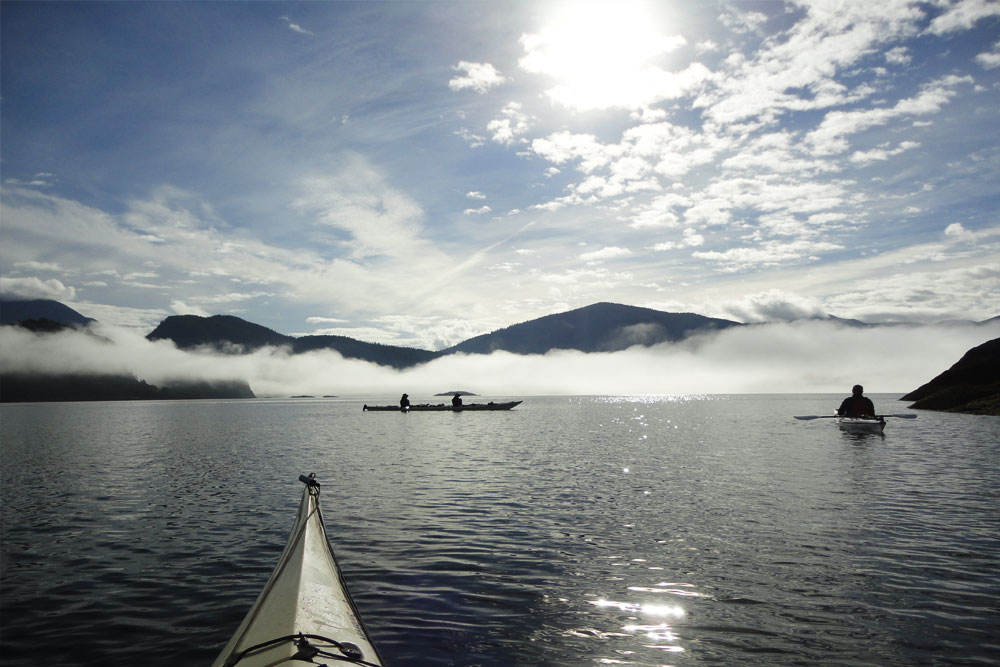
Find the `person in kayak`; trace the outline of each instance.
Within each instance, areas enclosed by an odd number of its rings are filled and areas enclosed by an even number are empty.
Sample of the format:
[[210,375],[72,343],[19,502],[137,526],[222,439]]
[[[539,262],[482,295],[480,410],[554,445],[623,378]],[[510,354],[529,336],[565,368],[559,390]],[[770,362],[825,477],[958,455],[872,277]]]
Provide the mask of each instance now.
[[868,398],[863,395],[863,386],[859,385],[855,385],[852,389],[852,396],[845,398],[836,413],[840,416],[855,418],[873,418],[875,415],[875,408],[873,402]]
[[410,402],[408,398],[408,394],[403,393],[399,402],[401,411],[407,411],[410,406]]

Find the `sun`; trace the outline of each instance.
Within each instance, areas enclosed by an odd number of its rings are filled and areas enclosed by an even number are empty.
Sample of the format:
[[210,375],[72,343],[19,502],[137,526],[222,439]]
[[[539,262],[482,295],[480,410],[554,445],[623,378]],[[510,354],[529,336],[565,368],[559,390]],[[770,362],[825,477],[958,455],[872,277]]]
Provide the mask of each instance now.
[[521,42],[526,54],[518,62],[525,71],[549,76],[557,82],[555,87],[547,91],[553,99],[569,107],[582,110],[616,107],[636,108],[644,105],[669,74],[656,65],[655,58],[686,43],[683,37],[661,35],[659,22],[648,4],[640,2],[595,2],[572,3],[557,9],[538,33],[522,35]]

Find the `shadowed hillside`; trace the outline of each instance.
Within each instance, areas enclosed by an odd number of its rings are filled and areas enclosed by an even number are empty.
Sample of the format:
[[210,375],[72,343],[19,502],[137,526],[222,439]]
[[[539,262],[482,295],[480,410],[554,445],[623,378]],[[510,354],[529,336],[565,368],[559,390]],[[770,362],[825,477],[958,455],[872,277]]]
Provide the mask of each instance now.
[[238,353],[249,352],[267,346],[292,346],[294,338],[234,316],[220,315],[205,317],[194,315],[177,315],[165,318],[146,338],[152,341],[164,339],[171,340],[179,349],[189,349],[202,346],[206,346],[223,353]]
[[85,326],[94,320],[57,301],[40,299],[32,300],[10,300],[2,299],[0,303],[0,324],[15,324],[25,320],[44,320],[77,326]]
[[[246,380],[174,380],[162,386],[153,385],[137,378],[133,374],[96,372],[86,373],[69,372],[61,373],[47,373],[14,371],[0,368],[0,402],[139,400],[254,398],[254,393]],[[0,326],[26,330],[42,337],[73,331],[110,345],[111,341],[99,335],[89,328],[81,328],[79,324],[64,323],[46,319],[26,319],[14,324],[5,324]]]
[[1000,416],[1000,337],[971,349],[953,366],[916,390],[902,397],[902,400],[914,400],[913,408]]
[[419,349],[364,342],[343,336],[323,335],[296,337],[284,335],[262,326],[231,316],[218,315],[209,317],[184,315],[168,317],[152,332],[146,337],[150,340],[168,339],[182,349],[206,346],[219,352],[240,354],[254,351],[263,347],[286,347],[296,354],[320,350],[332,350],[349,359],[357,359],[400,369],[414,366],[435,359],[440,353]]

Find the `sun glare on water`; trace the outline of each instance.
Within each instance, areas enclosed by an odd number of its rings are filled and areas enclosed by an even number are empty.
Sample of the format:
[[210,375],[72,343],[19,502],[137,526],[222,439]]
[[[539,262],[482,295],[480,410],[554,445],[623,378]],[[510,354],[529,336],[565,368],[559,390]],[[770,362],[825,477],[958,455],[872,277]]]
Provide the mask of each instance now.
[[656,58],[683,45],[686,41],[680,36],[663,36],[660,27],[648,4],[636,2],[583,2],[564,5],[552,15],[545,27],[536,33],[523,35],[521,41],[526,54],[520,61],[521,67],[530,72],[548,75],[558,82],[555,87],[547,91],[550,97],[566,106],[580,110],[616,107],[635,108],[649,103],[658,97],[658,91],[670,85],[673,75],[656,66]]

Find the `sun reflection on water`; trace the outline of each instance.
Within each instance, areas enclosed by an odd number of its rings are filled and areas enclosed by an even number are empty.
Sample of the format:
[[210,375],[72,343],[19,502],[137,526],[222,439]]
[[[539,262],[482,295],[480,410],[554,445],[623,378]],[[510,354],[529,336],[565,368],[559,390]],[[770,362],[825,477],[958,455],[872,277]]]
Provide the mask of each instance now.
[[685,616],[685,610],[681,607],[677,605],[632,603],[604,600],[588,601],[593,605],[601,607],[612,607],[630,613],[640,613],[655,616],[668,616],[679,618]]
[[[686,610],[679,605],[656,603],[637,603],[600,599],[587,601],[596,607],[616,609],[627,613],[661,619],[659,623],[646,624],[639,622],[626,624],[621,628],[625,633],[643,637],[646,641],[656,642],[645,646],[662,650],[668,653],[681,653],[686,650],[677,644],[679,639],[668,621],[675,621],[686,617]],[[660,592],[668,592],[673,594],[699,596],[701,594],[677,589],[662,589],[651,589]],[[634,586],[629,590],[637,590]]]

